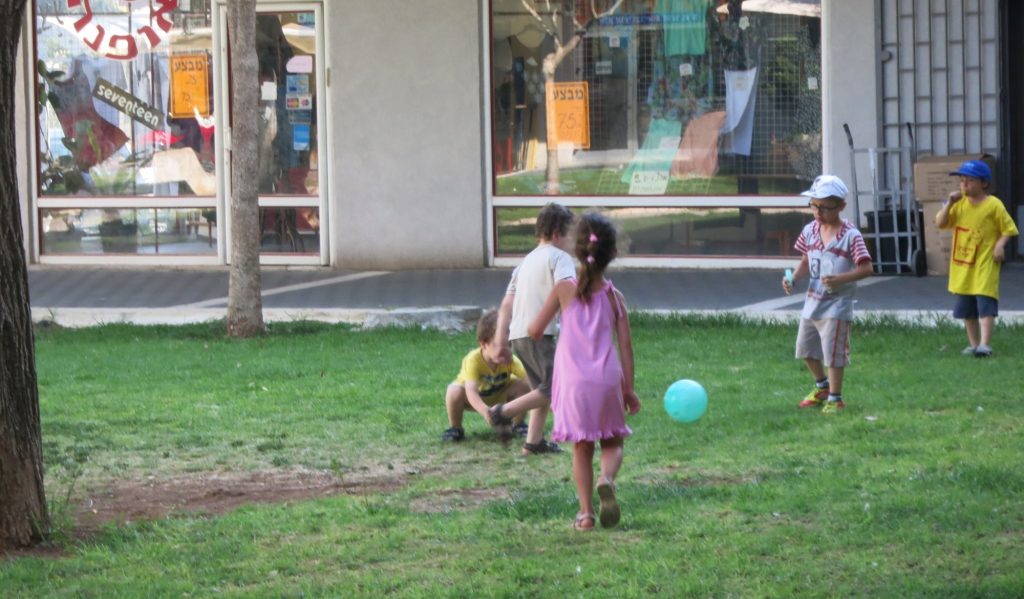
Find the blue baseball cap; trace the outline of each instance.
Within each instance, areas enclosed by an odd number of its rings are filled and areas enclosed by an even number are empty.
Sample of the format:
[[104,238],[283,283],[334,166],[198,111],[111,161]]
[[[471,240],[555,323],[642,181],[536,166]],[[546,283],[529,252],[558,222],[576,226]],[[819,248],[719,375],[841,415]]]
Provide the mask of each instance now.
[[962,163],[959,169],[950,173],[951,176],[955,175],[971,177],[985,181],[990,181],[992,177],[991,169],[983,160],[969,160]]

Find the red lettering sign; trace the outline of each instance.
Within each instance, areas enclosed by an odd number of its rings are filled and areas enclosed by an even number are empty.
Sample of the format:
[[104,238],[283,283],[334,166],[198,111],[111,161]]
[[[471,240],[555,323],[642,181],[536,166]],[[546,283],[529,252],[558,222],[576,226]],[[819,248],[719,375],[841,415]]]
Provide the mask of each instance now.
[[[100,55],[117,60],[130,60],[138,57],[140,40],[151,48],[156,47],[163,39],[157,29],[166,34],[170,32],[173,24],[168,14],[178,7],[178,0],[147,0],[156,6],[147,24],[138,27],[133,31],[127,34],[107,36],[105,28],[99,24],[92,24],[93,12],[89,0],[67,0],[67,8],[81,8],[85,11],[74,24],[74,28],[84,43]],[[137,0],[122,0],[127,3],[132,3]]]

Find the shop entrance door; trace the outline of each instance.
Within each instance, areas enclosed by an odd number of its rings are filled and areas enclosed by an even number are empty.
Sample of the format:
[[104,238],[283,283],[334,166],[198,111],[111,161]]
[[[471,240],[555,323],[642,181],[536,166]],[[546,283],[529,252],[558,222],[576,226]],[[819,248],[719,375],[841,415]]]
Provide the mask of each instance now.
[[[257,8],[256,41],[260,85],[259,108],[257,114],[259,163],[258,176],[261,264],[306,264],[325,265],[329,263],[328,231],[327,154],[326,106],[323,31],[323,11],[321,3],[258,3]],[[223,65],[222,90],[230,102],[230,86],[229,49],[222,52]],[[228,39],[226,9],[221,7],[221,39]],[[225,179],[225,213],[230,211],[230,174]],[[231,165],[228,151],[223,164]]]

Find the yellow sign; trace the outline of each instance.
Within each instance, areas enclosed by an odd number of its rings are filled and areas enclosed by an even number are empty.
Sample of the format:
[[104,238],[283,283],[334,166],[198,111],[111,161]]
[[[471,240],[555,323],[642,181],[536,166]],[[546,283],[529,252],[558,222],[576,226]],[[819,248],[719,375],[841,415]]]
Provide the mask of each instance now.
[[208,68],[208,56],[204,53],[171,55],[170,60],[171,74],[170,88],[171,102],[170,115],[175,118],[181,118],[194,117],[197,110],[201,117],[210,117],[210,102]]
[[587,81],[548,84],[546,91],[548,126],[547,144],[552,148],[562,144],[571,144],[578,149],[590,149],[589,104],[589,86]]

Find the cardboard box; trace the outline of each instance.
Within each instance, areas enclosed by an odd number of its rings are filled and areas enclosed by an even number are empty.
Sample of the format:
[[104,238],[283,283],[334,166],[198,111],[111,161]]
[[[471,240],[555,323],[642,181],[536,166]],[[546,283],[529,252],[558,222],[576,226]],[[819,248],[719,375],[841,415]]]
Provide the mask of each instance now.
[[960,154],[945,156],[929,156],[921,157],[915,162],[913,172],[915,196],[920,203],[923,211],[923,229],[927,271],[928,275],[948,275],[952,239],[952,233],[948,230],[939,230],[934,223],[934,219],[950,192],[958,188],[958,180],[949,174],[958,169],[963,162],[969,160],[984,160],[993,171],[993,179],[989,187],[989,193],[996,194],[996,162],[994,156],[987,154]]
[[947,275],[949,271],[950,254],[952,243],[952,232],[948,230],[939,230],[934,223],[935,216],[941,208],[943,202],[921,202],[923,213],[923,229],[927,275]]
[[964,161],[971,160],[984,160],[992,170],[993,178],[989,187],[989,193],[996,194],[996,159],[990,154],[960,154],[945,156],[929,156],[921,157],[915,162],[913,170],[915,197],[921,202],[934,201],[943,202],[950,192],[958,189],[958,182],[956,178],[948,174],[957,170]]

